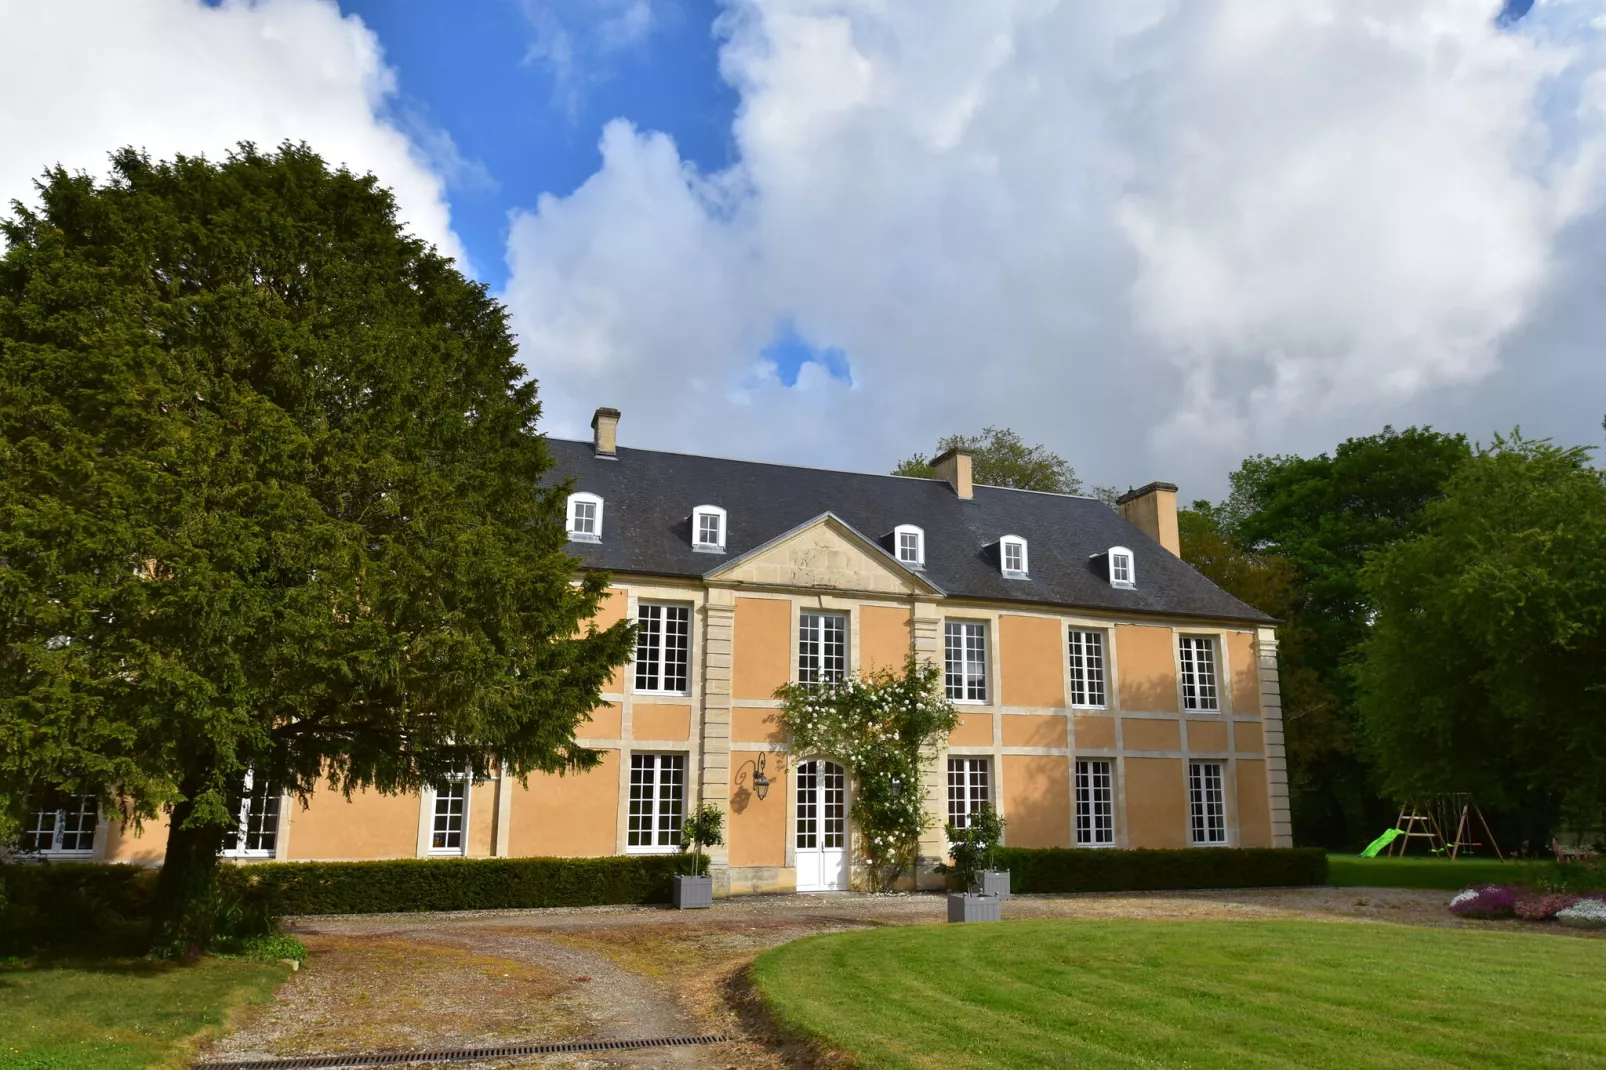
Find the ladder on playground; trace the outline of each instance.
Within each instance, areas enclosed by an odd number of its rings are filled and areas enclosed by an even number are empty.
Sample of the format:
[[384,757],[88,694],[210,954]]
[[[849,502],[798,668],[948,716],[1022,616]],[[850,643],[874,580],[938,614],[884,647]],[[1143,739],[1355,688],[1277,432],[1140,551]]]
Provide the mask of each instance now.
[[1406,855],[1411,839],[1425,839],[1430,853],[1439,854],[1445,850],[1445,842],[1438,821],[1431,812],[1425,813],[1415,806],[1406,806],[1401,809],[1395,828],[1400,834],[1388,846],[1387,854],[1392,857]]

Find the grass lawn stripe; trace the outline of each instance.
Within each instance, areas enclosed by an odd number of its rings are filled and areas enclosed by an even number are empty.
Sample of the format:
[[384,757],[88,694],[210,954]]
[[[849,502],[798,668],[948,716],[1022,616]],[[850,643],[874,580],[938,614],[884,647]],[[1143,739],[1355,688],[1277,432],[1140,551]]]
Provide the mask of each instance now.
[[1306,1067],[1554,1067],[1606,1064],[1606,950],[1600,942],[1547,934],[1304,922],[1044,921],[982,926],[908,928],[810,938],[764,954],[753,975],[783,1021],[859,1057],[865,1066]]

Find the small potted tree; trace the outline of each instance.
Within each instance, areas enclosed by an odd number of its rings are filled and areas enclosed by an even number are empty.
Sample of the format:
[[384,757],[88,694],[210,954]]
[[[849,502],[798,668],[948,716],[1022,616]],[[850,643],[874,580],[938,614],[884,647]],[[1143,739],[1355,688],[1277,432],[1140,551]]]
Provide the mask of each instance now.
[[990,806],[985,806],[970,815],[965,827],[946,826],[953,864],[940,868],[954,878],[960,890],[948,895],[948,921],[953,922],[1001,920],[1001,901],[1009,895],[1008,873],[990,869],[994,851],[1002,832],[1003,822]]
[[692,870],[691,874],[677,874],[674,878],[672,902],[677,909],[706,909],[712,906],[712,877],[703,873],[703,853],[705,848],[723,845],[723,811],[713,804],[704,803],[693,811],[683,824],[680,848],[683,856],[689,849],[693,856]]

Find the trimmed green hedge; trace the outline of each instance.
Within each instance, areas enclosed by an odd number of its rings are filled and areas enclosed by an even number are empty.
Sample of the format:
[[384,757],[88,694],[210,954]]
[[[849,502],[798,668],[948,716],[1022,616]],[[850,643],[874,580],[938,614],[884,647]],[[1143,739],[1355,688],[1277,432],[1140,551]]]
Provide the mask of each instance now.
[[[685,857],[659,855],[576,858],[413,859],[349,862],[220,864],[219,935],[241,939],[272,932],[274,918],[297,914],[346,914],[662,903],[670,901],[672,878]],[[98,953],[138,953],[147,938],[157,870],[140,866],[99,863],[0,864],[0,956],[46,949],[93,950]]]
[[1327,882],[1327,855],[1317,848],[1271,849],[1234,849],[1222,848],[1163,850],[1149,849],[1127,850],[999,847],[995,854],[995,866],[1011,872],[1011,890],[1020,893],[1052,893],[1199,889],[1321,885]]
[[1329,857],[1330,883],[1339,887],[1382,887],[1445,890],[1452,891],[1483,883],[1566,890],[1577,893],[1606,889],[1606,866],[1571,863],[1563,867],[1550,859],[1529,859],[1502,861],[1486,858],[1450,859],[1430,857],[1379,858],[1371,859],[1336,854]]

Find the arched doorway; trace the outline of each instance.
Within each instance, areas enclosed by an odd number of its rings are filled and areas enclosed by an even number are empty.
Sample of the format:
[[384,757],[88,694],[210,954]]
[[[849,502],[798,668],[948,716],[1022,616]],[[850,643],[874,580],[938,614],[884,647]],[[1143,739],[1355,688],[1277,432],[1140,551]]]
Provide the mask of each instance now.
[[797,891],[846,890],[849,886],[847,819],[847,780],[844,768],[839,764],[823,759],[812,759],[797,766],[797,804],[794,842],[796,861]]

